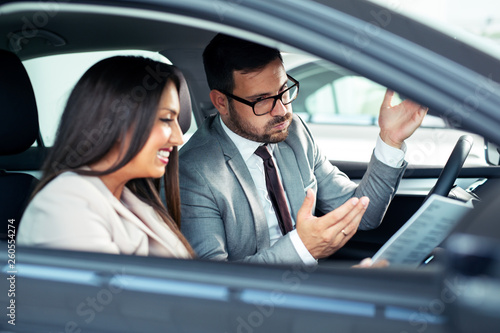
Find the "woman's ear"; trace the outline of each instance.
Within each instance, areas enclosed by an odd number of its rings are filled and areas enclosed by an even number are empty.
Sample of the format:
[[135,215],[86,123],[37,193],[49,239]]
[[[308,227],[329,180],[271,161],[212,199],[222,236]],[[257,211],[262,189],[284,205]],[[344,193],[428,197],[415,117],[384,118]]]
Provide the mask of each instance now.
[[211,90],[210,94],[210,98],[214,106],[219,112],[222,115],[227,115],[228,113],[228,101],[225,95],[219,91],[214,89],[215,90]]

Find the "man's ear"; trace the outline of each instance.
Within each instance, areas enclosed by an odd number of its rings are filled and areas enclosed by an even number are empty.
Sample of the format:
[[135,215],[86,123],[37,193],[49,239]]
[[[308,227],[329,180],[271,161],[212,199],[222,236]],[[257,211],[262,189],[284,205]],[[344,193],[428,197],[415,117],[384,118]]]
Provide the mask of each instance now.
[[228,101],[225,95],[219,91],[214,89],[210,91],[210,98],[214,106],[219,112],[222,115],[227,115],[228,113]]

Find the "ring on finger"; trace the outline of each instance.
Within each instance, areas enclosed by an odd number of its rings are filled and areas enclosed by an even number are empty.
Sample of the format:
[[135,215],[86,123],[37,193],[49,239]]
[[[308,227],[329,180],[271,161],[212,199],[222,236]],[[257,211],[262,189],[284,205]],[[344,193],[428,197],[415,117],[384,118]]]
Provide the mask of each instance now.
[[348,234],[343,228],[341,231],[344,235],[345,236],[349,235]]

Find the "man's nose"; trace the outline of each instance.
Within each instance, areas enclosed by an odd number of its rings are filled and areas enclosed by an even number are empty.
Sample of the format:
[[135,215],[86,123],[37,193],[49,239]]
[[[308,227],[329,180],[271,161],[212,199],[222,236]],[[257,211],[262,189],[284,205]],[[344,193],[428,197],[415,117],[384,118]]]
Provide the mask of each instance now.
[[273,116],[281,116],[285,115],[288,111],[288,109],[279,98],[276,102],[274,107],[270,114]]

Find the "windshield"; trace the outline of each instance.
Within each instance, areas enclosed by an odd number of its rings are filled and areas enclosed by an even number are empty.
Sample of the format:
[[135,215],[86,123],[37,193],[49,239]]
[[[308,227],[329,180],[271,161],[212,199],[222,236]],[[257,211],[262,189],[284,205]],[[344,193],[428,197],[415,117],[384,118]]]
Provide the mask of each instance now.
[[426,24],[449,35],[459,39],[495,57],[500,59],[500,1],[496,0],[414,0],[410,1],[392,0],[369,0],[394,11]]

